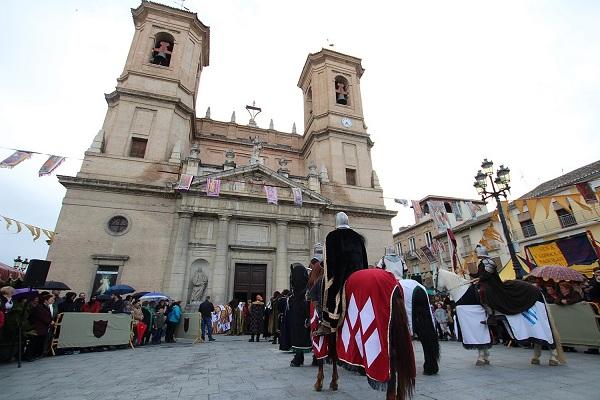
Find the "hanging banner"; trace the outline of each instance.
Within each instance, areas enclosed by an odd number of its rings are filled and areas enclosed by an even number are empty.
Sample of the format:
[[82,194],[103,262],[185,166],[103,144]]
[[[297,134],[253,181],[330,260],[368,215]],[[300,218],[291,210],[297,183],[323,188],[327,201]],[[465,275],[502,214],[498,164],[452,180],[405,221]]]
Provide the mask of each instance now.
[[294,199],[294,204],[297,206],[301,207],[302,205],[303,200],[302,195],[302,190],[299,188],[292,188],[292,191]]
[[13,223],[16,225],[17,231],[14,233],[20,233],[22,230],[22,225],[24,225],[30,232],[34,239],[34,241],[38,239],[43,232],[52,242],[55,236],[55,232],[48,230],[35,226],[28,224],[0,215],[1,219],[2,217],[6,223],[6,229],[9,231]]
[[456,221],[461,221],[463,220],[462,215],[462,210],[461,210],[459,202],[454,201],[454,202],[451,203],[452,210],[454,215],[455,215]]
[[218,197],[220,194],[221,184],[221,180],[219,179],[207,178],[206,185],[206,190],[207,196],[214,197]]
[[528,247],[530,253],[535,261],[535,265],[542,266],[551,265],[568,266],[568,262],[555,241],[550,243],[542,244]]
[[399,204],[403,205],[404,207],[408,207],[408,200],[404,199],[399,199],[395,198],[394,201]]
[[424,215],[423,214],[419,201],[415,200],[411,200],[411,202],[415,217],[415,222],[418,223],[422,217]]
[[549,215],[549,211],[552,198],[550,197],[543,197],[539,199],[545,211],[545,218],[547,219]]
[[567,261],[568,265],[588,265],[598,260],[595,250],[590,241],[586,233],[582,233],[570,237],[559,239],[556,242],[559,248]]
[[517,208],[518,209],[520,214],[523,214],[524,212],[524,205],[525,201],[523,200],[515,200],[514,203]]
[[428,201],[427,203],[429,208],[429,212],[433,220],[433,221],[437,228],[438,234],[446,232],[446,227],[450,226],[444,203],[440,201]]
[[583,183],[576,184],[576,187],[579,192],[584,199],[586,203],[591,205],[599,203],[595,193],[593,191],[591,187],[589,182],[585,182]]
[[277,205],[278,203],[278,194],[277,189],[276,187],[268,186],[264,185],[264,190],[266,194],[267,199],[267,203]]
[[431,263],[436,262],[436,258],[435,257],[432,253],[430,248],[426,246],[422,246],[420,249],[423,254],[424,254],[430,264]]
[[64,162],[65,158],[61,156],[51,155],[42,166],[38,173],[40,178],[42,176],[47,176],[49,175]]
[[564,210],[569,211],[571,210],[570,205],[568,199],[569,196],[567,195],[560,195],[558,196],[554,196],[554,198],[556,201]]
[[526,199],[527,208],[532,221],[535,219],[536,210],[537,204],[537,199],[533,198],[531,199]]
[[23,151],[15,151],[12,155],[8,157],[1,162],[0,163],[0,168],[8,168],[10,169],[14,167],[25,160],[30,159],[32,154],[31,152]]
[[468,208],[471,215],[471,219],[475,219],[476,217],[477,212],[481,210],[479,206],[480,205],[475,204],[471,201],[466,202]]
[[176,186],[176,190],[180,190],[185,191],[189,190],[190,187],[193,180],[193,175],[189,174],[181,174],[181,176],[177,188]]
[[588,206],[581,200],[581,195],[578,193],[574,194],[569,195],[569,198],[577,204],[583,209],[587,211],[591,211],[593,209]]

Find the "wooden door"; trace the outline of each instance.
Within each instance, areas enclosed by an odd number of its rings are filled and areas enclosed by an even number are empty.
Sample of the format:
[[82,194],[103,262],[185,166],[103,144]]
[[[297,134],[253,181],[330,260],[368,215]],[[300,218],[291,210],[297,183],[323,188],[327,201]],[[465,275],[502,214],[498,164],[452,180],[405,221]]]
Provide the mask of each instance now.
[[239,301],[255,300],[255,295],[260,294],[265,300],[266,292],[266,264],[250,264],[236,263],[235,267],[234,284],[234,298]]

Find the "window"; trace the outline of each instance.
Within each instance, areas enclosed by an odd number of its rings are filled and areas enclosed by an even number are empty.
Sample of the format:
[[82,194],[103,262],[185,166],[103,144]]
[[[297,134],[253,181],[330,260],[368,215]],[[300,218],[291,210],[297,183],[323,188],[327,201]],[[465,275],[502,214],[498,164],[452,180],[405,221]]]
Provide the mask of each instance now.
[[449,202],[444,202],[445,211],[448,213],[453,213],[451,205]]
[[531,219],[526,220],[520,222],[520,223],[524,237],[526,238],[531,237],[537,235],[537,233],[534,225]]
[[309,87],[306,93],[306,110],[307,110],[309,115],[312,115],[313,112],[312,107],[312,89],[313,88]]
[[108,228],[111,233],[116,234],[124,234],[127,229],[129,225],[128,221],[125,217],[121,216],[114,216],[109,220],[108,224]]
[[356,186],[356,170],[354,169],[346,168],[346,184]]
[[466,235],[461,237],[463,245],[464,251],[464,253],[469,253],[473,251],[472,243],[471,242],[470,236]]
[[173,36],[169,34],[164,32],[159,32],[156,36],[151,58],[150,63],[157,65],[169,67],[170,63],[171,57],[173,51],[174,45],[174,40]]
[[348,93],[349,87],[347,79],[341,76],[336,76],[335,81],[335,98],[337,104],[345,105],[349,105],[349,95]]
[[147,139],[136,138],[132,138],[131,143],[130,153],[129,156],[131,157],[144,158],[146,149],[147,141]]
[[397,254],[399,255],[403,255],[403,250],[402,245],[399,241],[399,243],[397,243]]
[[431,247],[433,242],[432,236],[431,232],[426,232],[425,236],[427,245],[429,247]]
[[571,226],[577,225],[577,222],[575,218],[571,212],[567,210],[561,208],[561,209],[556,210],[557,216],[558,214],[560,224],[562,228],[570,227]]
[[415,239],[416,238],[412,237],[410,238],[409,239],[409,249],[411,252],[415,252],[416,250],[416,244]]

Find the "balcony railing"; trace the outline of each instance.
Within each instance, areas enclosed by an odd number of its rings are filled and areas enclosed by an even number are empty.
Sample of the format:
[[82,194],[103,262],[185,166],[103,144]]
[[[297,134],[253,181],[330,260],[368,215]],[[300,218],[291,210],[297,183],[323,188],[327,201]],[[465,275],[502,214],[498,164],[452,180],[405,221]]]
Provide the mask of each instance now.
[[511,232],[513,240],[522,240],[530,237],[555,233],[560,231],[568,227],[593,223],[600,223],[600,219],[597,214],[593,211],[578,210],[572,214],[565,214],[554,218],[550,218],[522,226],[515,224],[515,218],[512,219],[514,228]]

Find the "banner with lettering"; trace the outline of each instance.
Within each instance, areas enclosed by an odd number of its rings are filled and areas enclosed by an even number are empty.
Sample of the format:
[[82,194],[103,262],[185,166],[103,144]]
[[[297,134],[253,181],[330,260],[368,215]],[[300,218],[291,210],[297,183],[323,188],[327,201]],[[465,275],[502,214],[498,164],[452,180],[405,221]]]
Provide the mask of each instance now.
[[532,245],[527,247],[537,266],[554,265],[568,266],[573,265],[588,265],[598,260],[595,250],[592,245],[589,238],[586,233],[583,233],[575,235],[555,240],[555,241]]
[[39,177],[51,175],[53,171],[59,167],[64,161],[65,157],[53,155],[50,155],[50,156],[46,161],[41,167],[38,173]]

